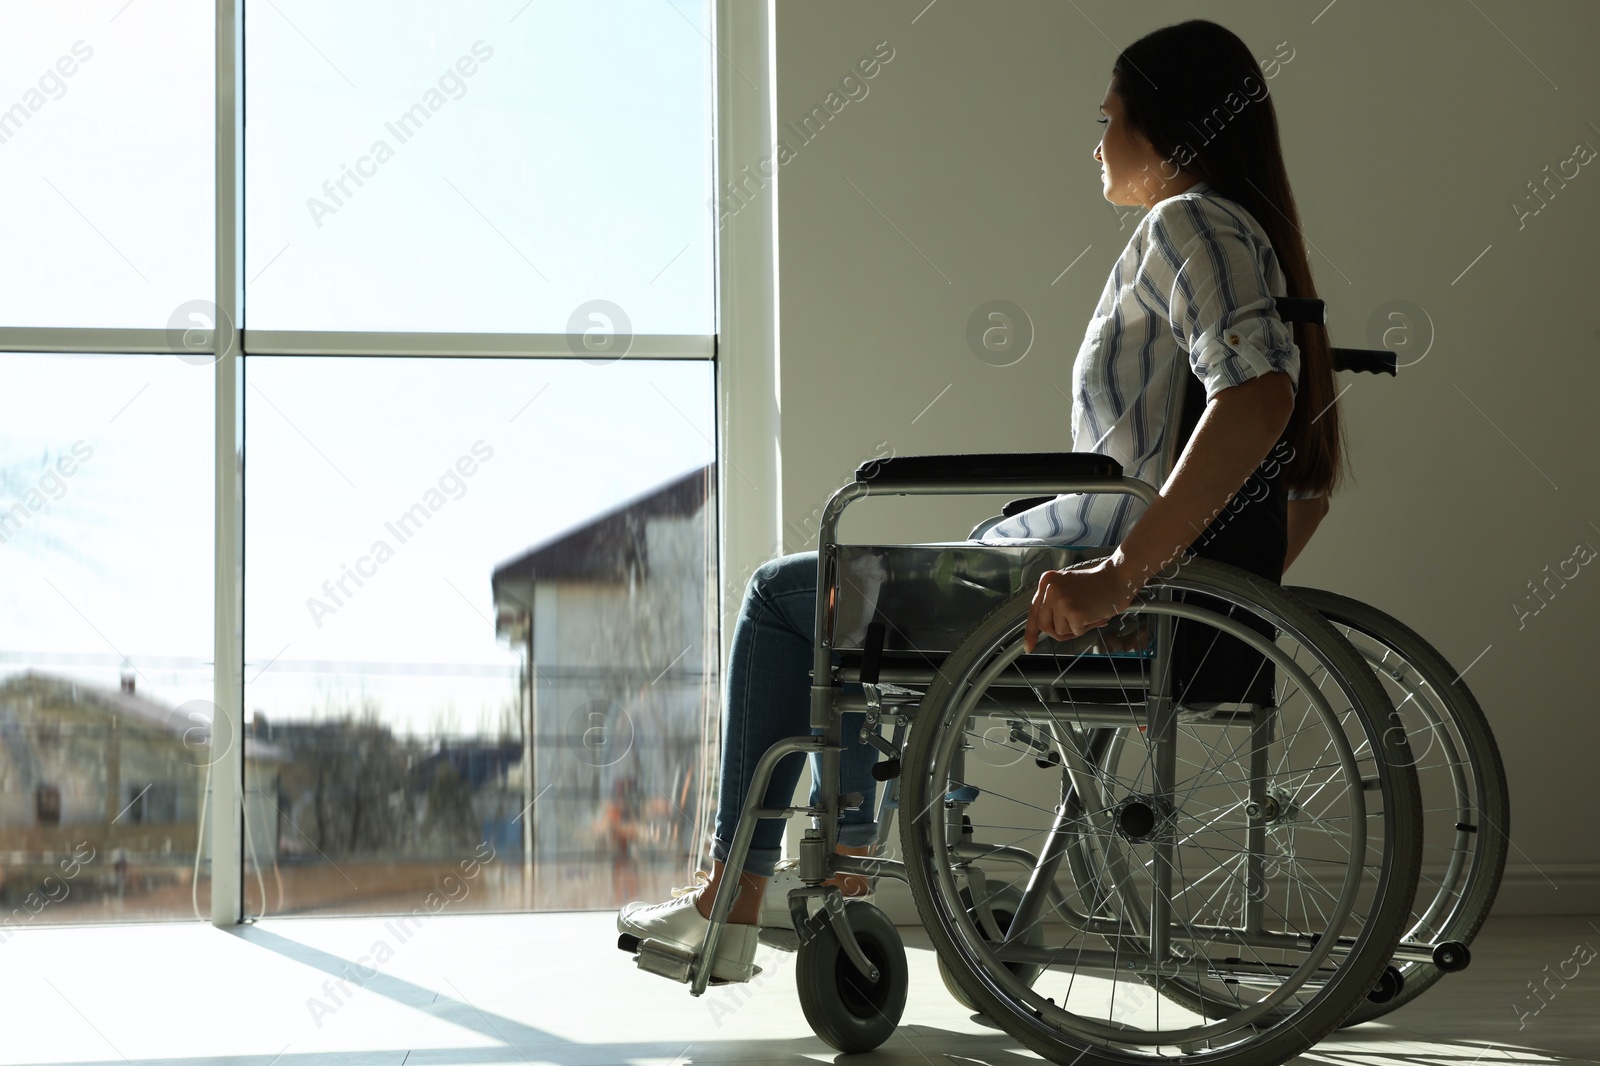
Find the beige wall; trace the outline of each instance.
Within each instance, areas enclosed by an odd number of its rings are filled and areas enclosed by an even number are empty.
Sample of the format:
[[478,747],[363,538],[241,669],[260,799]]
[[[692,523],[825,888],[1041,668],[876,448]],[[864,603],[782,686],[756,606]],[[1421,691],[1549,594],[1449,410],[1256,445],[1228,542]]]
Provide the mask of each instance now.
[[[1512,786],[1514,846],[1501,911],[1575,912],[1600,904],[1599,700],[1586,669],[1600,657],[1600,574],[1586,569],[1521,629],[1512,605],[1582,541],[1600,548],[1600,499],[1593,470],[1600,345],[1591,244],[1600,228],[1600,161],[1586,166],[1520,227],[1510,202],[1583,143],[1600,149],[1599,4],[1335,3],[1202,3],[1175,8],[1076,0],[777,0],[777,125],[795,152],[778,169],[784,549],[815,545],[814,511],[861,461],[879,454],[1067,449],[1070,364],[1110,266],[1133,230],[1099,194],[1095,117],[1116,51],[1148,30],[1186,16],[1213,18],[1240,33],[1258,57],[1293,54],[1270,83],[1334,344],[1369,347],[1367,321],[1388,300],[1408,300],[1424,309],[1437,334],[1429,354],[1396,378],[1353,377],[1344,401],[1358,482],[1344,492],[1290,581],[1338,590],[1398,614],[1462,668],[1479,656],[1468,677],[1498,732]],[[958,538],[992,509],[978,501],[868,501],[846,514],[846,539],[904,541]],[[980,362],[964,340],[970,312],[987,299],[1010,299],[1030,315],[1037,335],[1027,357],[1007,368]],[[813,110],[885,40],[894,55],[808,144],[783,127]]]

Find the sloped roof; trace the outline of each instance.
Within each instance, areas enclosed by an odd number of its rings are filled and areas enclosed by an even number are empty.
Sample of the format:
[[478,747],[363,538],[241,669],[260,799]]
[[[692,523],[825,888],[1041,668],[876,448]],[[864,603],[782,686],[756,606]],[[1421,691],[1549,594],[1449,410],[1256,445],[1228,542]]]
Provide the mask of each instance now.
[[713,483],[714,465],[710,464],[693,470],[530,547],[520,555],[497,566],[492,574],[491,589],[497,612],[496,633],[504,632],[508,615],[525,612],[534,582],[555,580],[626,581],[630,572],[641,575],[650,572],[645,528],[652,517],[690,517],[706,504]]
[[705,506],[715,467],[703,466],[679,477],[549,538],[495,568],[491,584],[497,606],[504,592],[521,586],[523,590],[535,582],[563,578],[597,581],[626,581],[629,571],[647,574],[651,566],[645,539],[645,523],[657,517],[687,517]]
[[[76,679],[30,669],[0,682],[0,697],[11,695],[8,690],[24,688],[32,683],[58,694],[59,701],[65,704],[76,703],[135,722],[150,730],[168,733],[178,740],[191,725],[187,712],[181,717],[176,715],[177,707],[138,694],[110,688]],[[280,747],[247,734],[244,739],[246,759],[280,761],[287,757]],[[190,709],[198,713],[207,713],[200,705]],[[192,701],[210,709],[209,701]]]

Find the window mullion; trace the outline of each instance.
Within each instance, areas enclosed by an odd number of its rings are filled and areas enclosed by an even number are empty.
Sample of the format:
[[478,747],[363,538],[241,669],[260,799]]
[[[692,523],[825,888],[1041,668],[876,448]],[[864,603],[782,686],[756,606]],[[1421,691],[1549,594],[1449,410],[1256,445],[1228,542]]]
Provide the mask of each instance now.
[[242,431],[241,383],[243,374],[237,331],[227,324],[244,321],[241,298],[242,216],[243,0],[216,0],[215,93],[216,144],[215,165],[215,388],[214,717],[211,737],[213,745],[238,737],[238,748],[210,762],[212,924],[230,928],[242,919],[244,740],[242,713],[243,659],[242,587],[243,535],[240,464],[236,458]]

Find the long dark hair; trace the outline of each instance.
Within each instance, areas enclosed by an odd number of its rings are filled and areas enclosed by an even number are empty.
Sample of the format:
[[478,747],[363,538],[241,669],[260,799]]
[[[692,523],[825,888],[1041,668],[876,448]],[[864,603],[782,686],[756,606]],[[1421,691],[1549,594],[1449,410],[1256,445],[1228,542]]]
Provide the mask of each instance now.
[[[1165,161],[1160,177],[1170,181],[1178,170],[1209,183],[1215,193],[1244,207],[1267,234],[1286,279],[1288,297],[1317,296],[1295,203],[1283,161],[1275,111],[1261,68],[1244,42],[1225,27],[1203,20],[1193,20],[1155,30],[1124,49],[1113,66],[1113,82],[1131,128],[1146,136]],[[1294,453],[1284,472],[1287,486],[1315,494],[1331,493],[1343,479],[1346,457],[1330,347],[1324,327],[1299,324],[1292,327],[1301,358],[1296,404],[1286,434]]]

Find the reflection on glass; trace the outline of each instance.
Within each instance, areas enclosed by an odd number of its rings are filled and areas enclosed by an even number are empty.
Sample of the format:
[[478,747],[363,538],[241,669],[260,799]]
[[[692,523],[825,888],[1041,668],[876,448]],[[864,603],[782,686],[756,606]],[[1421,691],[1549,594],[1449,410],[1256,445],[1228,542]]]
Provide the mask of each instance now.
[[714,501],[711,497],[712,366],[698,362],[247,357],[246,362],[246,731],[257,757],[247,765],[246,900],[251,915],[604,907],[680,883],[706,816],[698,774],[714,708]]
[[[29,925],[88,921],[207,917],[210,903],[205,791],[212,763],[239,750],[212,733],[212,371],[169,356],[92,356],[0,354],[0,603],[0,759],[0,942]],[[260,753],[249,743],[242,753],[252,763]]]
[[[586,0],[582,3],[524,4],[463,0],[449,5],[388,0],[280,0],[246,6],[246,292],[252,328],[283,330],[458,331],[581,335],[596,325],[615,333],[709,335],[712,331],[711,84],[709,0]],[[589,317],[595,300],[618,307],[599,321]]]
[[708,683],[706,649],[716,648],[710,605],[714,551],[708,514],[714,476],[704,465],[544,539],[495,569],[493,583],[498,635],[509,646],[519,648],[531,680],[533,778],[523,786],[538,801],[521,843],[530,845],[537,897],[554,907],[582,908],[662,896],[698,854],[695,837],[707,768],[716,766],[708,725],[717,722],[714,684]]

